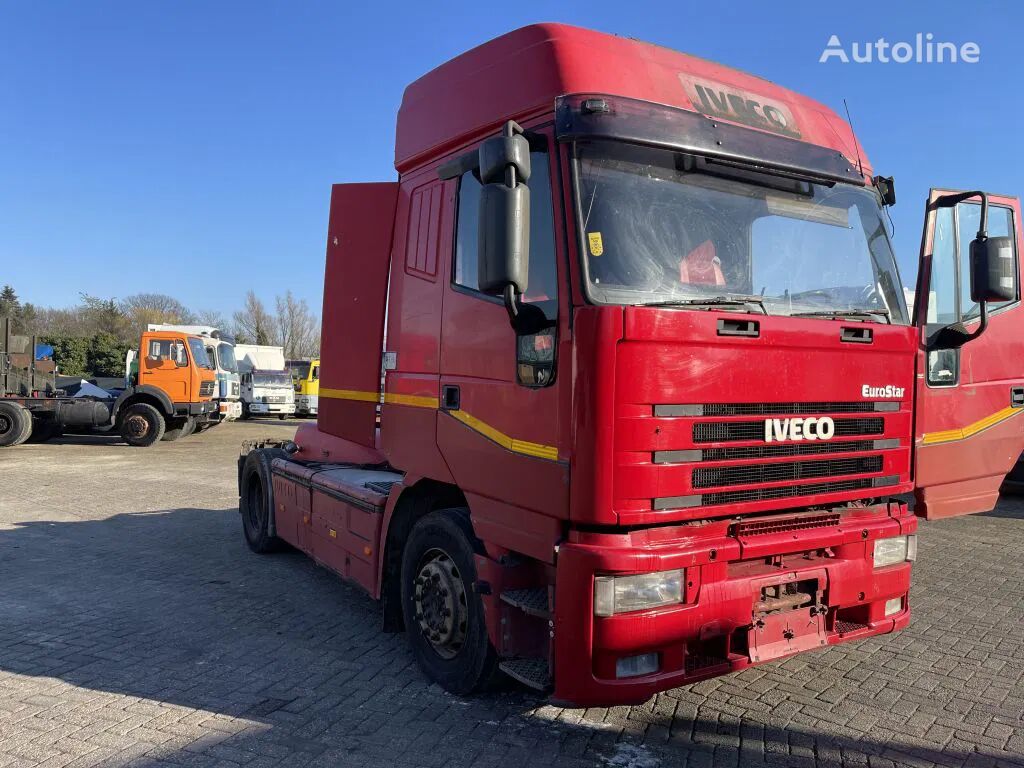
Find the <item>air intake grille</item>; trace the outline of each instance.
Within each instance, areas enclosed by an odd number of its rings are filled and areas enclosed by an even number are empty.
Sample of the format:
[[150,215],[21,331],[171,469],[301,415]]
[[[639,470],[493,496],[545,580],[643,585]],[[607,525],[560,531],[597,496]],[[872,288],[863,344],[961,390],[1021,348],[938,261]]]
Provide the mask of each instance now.
[[788,444],[706,449],[702,452],[702,461],[715,461],[745,459],[753,459],[840,453],[865,452],[873,450],[875,446],[873,441],[849,441],[847,442],[817,442],[797,444]]
[[709,506],[733,503],[764,501],[784,498],[843,492],[864,489],[872,487],[872,479],[856,479],[850,480],[802,485],[751,489],[747,490],[727,491],[705,494],[700,497],[700,505]]
[[732,536],[747,537],[824,527],[830,527],[839,526],[841,516],[837,513],[826,513],[828,514],[804,515],[787,518],[771,518],[763,520],[751,520],[735,524],[731,529]]
[[[693,441],[697,443],[764,440],[765,428],[763,421],[750,421],[746,422],[701,422],[693,424]],[[882,434],[884,427],[883,417],[869,418],[835,419],[835,436],[839,437]]]
[[214,392],[215,382],[213,381],[204,381],[200,383],[199,392],[200,396],[204,397],[208,397],[212,396]]
[[694,469],[692,475],[693,487],[698,488],[800,480],[836,476],[881,472],[883,459],[879,456],[864,457],[828,460],[808,461]]
[[703,404],[703,416],[776,415],[794,415],[832,413],[867,413],[876,411],[876,404],[871,401],[860,401],[856,402],[812,402]]

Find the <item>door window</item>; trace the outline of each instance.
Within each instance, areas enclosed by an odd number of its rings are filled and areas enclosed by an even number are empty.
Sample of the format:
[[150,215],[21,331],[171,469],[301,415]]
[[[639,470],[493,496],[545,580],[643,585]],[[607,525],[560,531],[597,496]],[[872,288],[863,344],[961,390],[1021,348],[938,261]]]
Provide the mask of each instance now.
[[[968,322],[979,317],[980,307],[970,298],[970,245],[980,227],[980,203],[962,202],[954,208],[940,208],[936,213],[926,324],[930,326],[944,326],[959,322]],[[934,350],[928,353],[927,383],[931,386],[954,386],[959,382],[960,350]],[[988,233],[989,237],[1014,235],[1012,210],[1004,206],[989,206]],[[1014,302],[991,302],[988,306],[990,313]]]
[[[550,322],[550,327],[535,334],[524,335],[517,338],[517,370],[520,383],[530,386],[546,386],[554,381],[555,322],[557,318],[558,290],[552,195],[548,152],[531,150],[531,173],[528,185],[530,192],[530,232],[528,285],[522,301],[539,307]],[[454,284],[473,291],[479,291],[478,272],[478,219],[481,185],[473,172],[467,172],[460,177],[459,186],[453,276]]]

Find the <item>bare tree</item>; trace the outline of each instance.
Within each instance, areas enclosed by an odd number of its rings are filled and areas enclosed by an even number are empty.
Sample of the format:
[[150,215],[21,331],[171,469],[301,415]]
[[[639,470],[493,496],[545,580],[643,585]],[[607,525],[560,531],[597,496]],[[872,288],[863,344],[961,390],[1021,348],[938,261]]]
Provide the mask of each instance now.
[[209,309],[202,309],[194,312],[194,317],[196,324],[210,326],[222,331],[228,330],[228,324],[224,316],[219,310]]
[[120,302],[120,309],[128,320],[133,336],[139,336],[146,329],[147,325],[153,323],[188,324],[194,322],[194,315],[178,300],[170,296],[157,293],[140,293],[126,298]]
[[250,289],[247,294],[244,308],[233,315],[235,335],[240,342],[264,345],[278,344],[278,331],[274,317],[270,314],[263,303],[256,295],[254,291]]
[[314,356],[318,352],[319,342],[319,327],[316,317],[310,312],[306,299],[297,299],[289,289],[284,295],[276,297],[276,318],[280,341],[286,357],[291,359]]

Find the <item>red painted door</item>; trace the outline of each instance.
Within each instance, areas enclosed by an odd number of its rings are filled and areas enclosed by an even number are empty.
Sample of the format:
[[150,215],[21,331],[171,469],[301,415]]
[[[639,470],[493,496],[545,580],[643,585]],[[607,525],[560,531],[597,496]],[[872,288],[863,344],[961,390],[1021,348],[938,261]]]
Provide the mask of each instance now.
[[1024,334],[1020,333],[1024,319],[1020,298],[1020,253],[1022,249],[1021,209],[1019,199],[991,195],[988,223],[988,235],[1014,237],[1018,280],[1016,301],[989,303],[989,323],[986,331],[957,350],[928,350],[928,342],[941,327],[961,321],[970,332],[979,327],[979,307],[970,299],[969,246],[979,230],[981,206],[978,197],[958,203],[955,207],[936,207],[935,202],[949,191],[931,190],[927,209],[914,314],[922,336],[917,359],[916,395],[915,476],[918,515],[931,519],[984,512],[994,508],[1000,485],[1024,449]]
[[[531,141],[532,172],[529,181],[531,204],[529,285],[523,300],[540,307],[551,326],[535,334],[519,335],[511,328],[502,298],[477,290],[477,220],[481,186],[471,171],[458,178],[452,252],[447,255],[447,275],[444,289],[440,367],[440,406],[437,425],[437,443],[459,487],[466,493],[477,528],[485,527],[489,539],[506,541],[529,535],[529,514],[512,514],[512,508],[539,513],[547,517],[567,515],[567,452],[560,418],[559,392],[571,378],[571,359],[557,354],[569,332],[559,285],[566,286],[559,208],[552,190],[558,190],[557,159],[549,135],[535,135]],[[522,551],[530,547],[524,539],[517,547]],[[545,524],[536,519],[538,537]]]

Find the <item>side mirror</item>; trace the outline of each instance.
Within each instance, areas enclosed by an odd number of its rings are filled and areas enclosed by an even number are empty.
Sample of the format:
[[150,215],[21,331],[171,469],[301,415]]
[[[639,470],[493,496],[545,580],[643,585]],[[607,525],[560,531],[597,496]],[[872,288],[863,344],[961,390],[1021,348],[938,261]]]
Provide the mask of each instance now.
[[478,278],[480,290],[490,293],[503,291],[511,318],[517,314],[515,297],[524,293],[528,287],[530,223],[530,199],[527,184],[531,172],[529,143],[516,123],[508,121],[501,137],[494,137],[483,142],[478,151],[478,171],[482,185],[478,225]]
[[1011,301],[1017,298],[1017,290],[1014,257],[1014,243],[1010,237],[979,237],[970,244],[970,281],[972,301],[979,303],[993,301]]
[[872,180],[874,185],[877,189],[885,206],[890,207],[896,205],[896,198],[894,178],[890,177],[875,176]]

